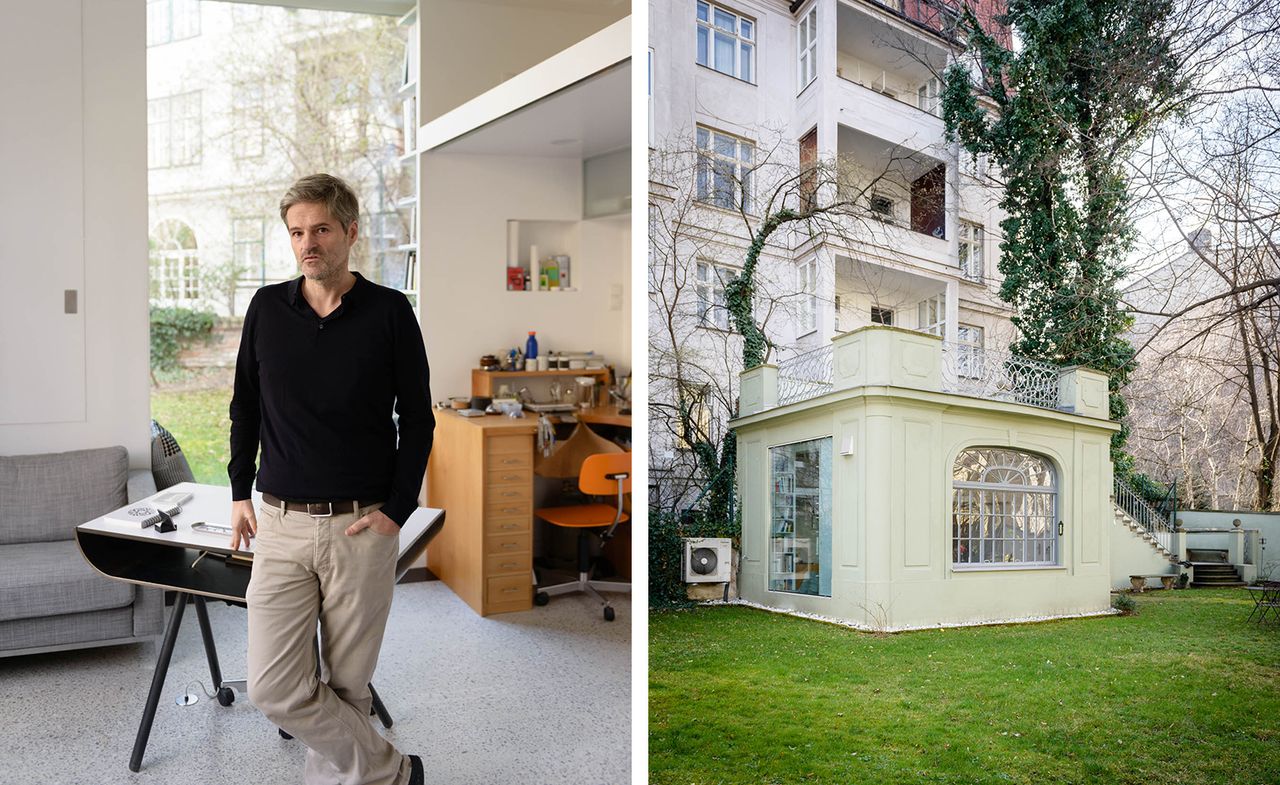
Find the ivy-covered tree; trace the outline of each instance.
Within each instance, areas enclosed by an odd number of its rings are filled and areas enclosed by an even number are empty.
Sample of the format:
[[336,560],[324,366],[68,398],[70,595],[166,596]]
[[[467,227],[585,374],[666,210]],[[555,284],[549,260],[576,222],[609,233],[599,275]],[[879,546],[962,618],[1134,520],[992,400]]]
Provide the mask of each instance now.
[[[968,10],[959,24],[961,37],[968,42],[966,56],[947,70],[942,101],[947,132],[971,154],[987,156],[1002,175],[1003,238],[999,268],[1004,277],[999,296],[1011,304],[1020,336],[1012,350],[1023,356],[1062,365],[1085,365],[1110,375],[1110,417],[1120,421],[1128,411],[1120,392],[1132,367],[1134,351],[1123,335],[1132,322],[1120,304],[1117,286],[1133,236],[1125,159],[1188,90],[1174,51],[1173,0],[1010,0],[1006,20],[1022,44],[1016,51],[1004,47],[984,31]],[[1112,438],[1112,459],[1122,477],[1130,472],[1133,461],[1123,452],[1128,426]]]

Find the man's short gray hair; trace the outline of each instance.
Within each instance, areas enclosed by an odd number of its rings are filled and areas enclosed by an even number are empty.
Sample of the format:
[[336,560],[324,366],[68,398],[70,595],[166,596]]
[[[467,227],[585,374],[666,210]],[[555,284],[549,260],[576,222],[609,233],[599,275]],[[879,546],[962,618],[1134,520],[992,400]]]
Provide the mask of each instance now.
[[325,205],[328,211],[341,225],[343,231],[347,230],[352,222],[356,221],[359,213],[358,200],[354,192],[348,184],[340,178],[324,173],[318,173],[301,178],[290,187],[282,199],[280,205],[280,217],[287,224],[287,211],[294,205],[300,203],[320,203]]

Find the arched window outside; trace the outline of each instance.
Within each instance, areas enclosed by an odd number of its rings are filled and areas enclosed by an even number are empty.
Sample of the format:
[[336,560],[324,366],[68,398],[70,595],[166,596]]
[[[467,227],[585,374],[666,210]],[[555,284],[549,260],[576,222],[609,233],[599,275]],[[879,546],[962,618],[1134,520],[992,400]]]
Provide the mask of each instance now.
[[200,300],[201,296],[198,249],[194,233],[190,226],[180,221],[169,219],[158,224],[150,237],[150,251],[153,299],[174,304],[186,301]]
[[1057,521],[1057,492],[1056,474],[1050,461],[1040,456],[1010,449],[978,447],[965,450],[956,459],[953,476],[953,563],[958,566],[999,565],[1050,566],[1059,564]]

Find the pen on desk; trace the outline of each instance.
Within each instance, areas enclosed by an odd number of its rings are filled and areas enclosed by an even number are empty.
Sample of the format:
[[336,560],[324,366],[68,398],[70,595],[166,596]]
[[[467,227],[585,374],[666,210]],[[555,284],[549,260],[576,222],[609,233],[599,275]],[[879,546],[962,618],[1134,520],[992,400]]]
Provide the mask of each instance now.
[[191,568],[193,568],[204,558],[208,555],[209,551],[202,551],[195,561],[191,564]]

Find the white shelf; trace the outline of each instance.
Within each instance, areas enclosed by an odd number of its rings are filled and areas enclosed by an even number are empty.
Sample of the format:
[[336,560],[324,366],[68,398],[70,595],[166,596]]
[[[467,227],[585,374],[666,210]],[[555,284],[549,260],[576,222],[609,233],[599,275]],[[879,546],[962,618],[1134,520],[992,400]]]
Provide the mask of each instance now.
[[421,127],[418,134],[418,152],[426,152],[437,148],[614,66],[629,61],[631,46],[631,17],[627,16],[598,32],[537,64]]

